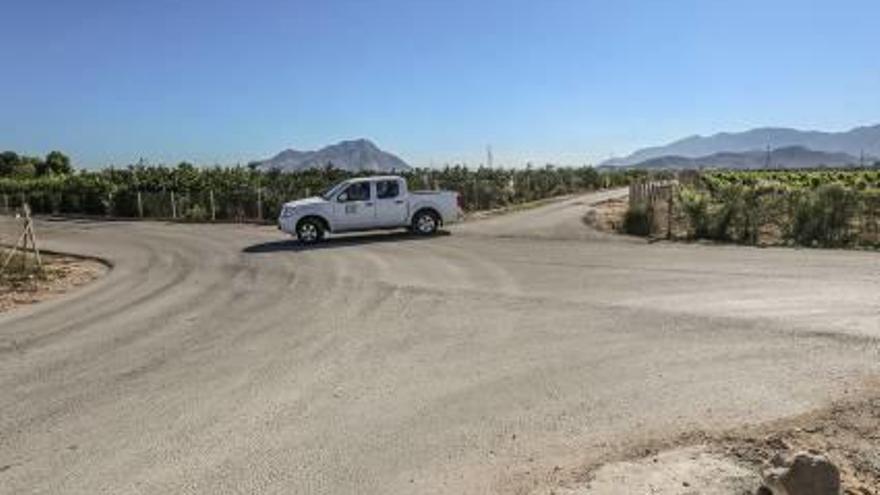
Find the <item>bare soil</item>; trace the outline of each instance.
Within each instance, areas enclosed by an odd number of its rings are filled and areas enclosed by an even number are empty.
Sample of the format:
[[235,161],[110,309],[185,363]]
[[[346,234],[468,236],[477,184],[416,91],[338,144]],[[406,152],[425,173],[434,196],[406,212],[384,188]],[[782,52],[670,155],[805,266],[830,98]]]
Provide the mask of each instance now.
[[824,455],[840,469],[843,495],[871,495],[880,493],[880,393],[871,396],[837,402],[829,407],[794,417],[719,433],[694,432],[669,441],[648,442],[627,448],[616,457],[573,471],[570,477],[549,493],[556,494],[582,494],[627,493],[647,486],[655,494],[699,493],[753,493],[761,472],[774,457],[805,451]]
[[[112,261],[113,271],[85,288],[49,302],[0,315],[0,493],[99,493],[432,494],[549,493],[563,477],[619,459],[646,459],[671,447],[705,444],[714,458],[732,459],[725,449],[741,446],[743,464],[757,444],[756,461],[770,456],[770,433],[790,431],[794,423],[752,433],[736,429],[800,415],[856,395],[867,377],[880,376],[878,311],[880,269],[875,252],[769,249],[646,242],[587,229],[581,221],[590,205],[620,193],[604,191],[527,210],[447,227],[451,235],[423,238],[390,232],[333,237],[320,246],[304,248],[271,228],[248,225],[186,225],[145,222],[37,221],[41,244],[56,251],[87,253]],[[673,439],[648,445],[650,453],[629,448],[651,439]],[[853,446],[841,435],[834,445]],[[851,439],[861,430],[845,428]],[[680,437],[693,429],[707,433]]]
[[[88,283],[107,272],[107,266],[94,260],[61,255],[46,254],[42,256],[43,270],[36,269],[35,261],[30,254],[26,258],[20,255],[10,263],[5,273],[0,274],[0,313],[8,311],[23,305],[31,304],[52,298]],[[22,262],[27,262],[27,266],[21,266]],[[5,250],[2,255],[5,259]]]

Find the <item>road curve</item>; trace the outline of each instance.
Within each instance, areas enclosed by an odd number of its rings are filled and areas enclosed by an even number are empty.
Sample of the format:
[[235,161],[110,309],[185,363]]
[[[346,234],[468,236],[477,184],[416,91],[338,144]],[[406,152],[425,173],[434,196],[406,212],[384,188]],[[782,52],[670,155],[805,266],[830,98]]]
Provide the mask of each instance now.
[[313,249],[302,249],[270,227],[123,222],[43,221],[38,224],[41,240],[52,249],[107,257],[115,265],[108,275],[75,293],[0,315],[0,493],[301,493],[318,494],[547,493],[557,471],[597,459],[625,445],[697,429],[714,430],[796,414],[859,391],[880,369],[880,259],[876,253],[654,244],[592,232],[580,221],[591,203],[605,197],[602,192],[496,218],[451,227],[450,234],[422,240],[397,233],[339,237]]

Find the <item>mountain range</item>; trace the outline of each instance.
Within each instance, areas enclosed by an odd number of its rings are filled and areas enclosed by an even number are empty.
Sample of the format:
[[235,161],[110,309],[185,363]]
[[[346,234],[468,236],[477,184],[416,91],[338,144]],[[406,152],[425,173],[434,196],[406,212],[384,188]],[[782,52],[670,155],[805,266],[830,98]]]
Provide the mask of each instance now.
[[801,146],[791,146],[775,149],[769,152],[763,151],[721,152],[695,158],[669,155],[650,159],[634,164],[631,168],[648,169],[686,169],[709,168],[742,169],[781,168],[810,168],[823,166],[830,167],[840,167],[851,166],[859,163],[859,159],[846,153],[841,153],[818,151],[811,150]]
[[836,155],[841,153],[851,155],[847,164],[858,163],[862,154],[871,157],[880,157],[880,125],[859,127],[843,132],[802,131],[788,128],[758,128],[742,132],[724,132],[708,136],[691,136],[665,145],[640,149],[623,158],[613,158],[602,163],[603,166],[622,166],[651,167],[659,164],[656,160],[661,158],[670,163],[684,158],[701,159],[714,156],[718,161],[725,157],[716,155],[728,153],[740,154],[745,153],[743,157],[727,157],[749,161],[753,152],[759,152],[766,161],[766,151],[768,147],[790,158],[802,157],[804,161],[791,163],[792,167],[801,166],[806,167],[821,164],[832,165],[821,160],[815,162],[821,156],[803,151],[821,152],[833,154],[826,159],[834,159],[837,164],[844,157]]
[[262,171],[277,170],[290,172],[331,166],[338,169],[354,172],[397,172],[406,170],[410,168],[408,164],[395,155],[379,149],[374,143],[366,139],[347,140],[313,151],[303,151],[292,149],[287,149],[268,159],[250,163],[251,167]]

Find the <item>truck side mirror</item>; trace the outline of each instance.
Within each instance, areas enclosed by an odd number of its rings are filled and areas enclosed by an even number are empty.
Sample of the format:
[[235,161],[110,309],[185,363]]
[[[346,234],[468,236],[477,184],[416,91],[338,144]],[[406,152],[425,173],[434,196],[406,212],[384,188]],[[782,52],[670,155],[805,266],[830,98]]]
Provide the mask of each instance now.
[[347,192],[343,192],[337,196],[337,201],[340,202],[346,202],[348,199],[348,194]]

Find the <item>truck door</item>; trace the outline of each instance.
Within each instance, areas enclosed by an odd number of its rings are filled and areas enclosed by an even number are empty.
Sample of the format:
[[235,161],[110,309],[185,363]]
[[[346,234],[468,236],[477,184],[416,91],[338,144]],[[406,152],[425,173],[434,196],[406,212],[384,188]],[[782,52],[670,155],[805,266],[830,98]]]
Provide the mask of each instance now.
[[376,209],[377,221],[382,227],[404,226],[407,222],[408,207],[402,191],[400,180],[391,179],[376,181]]
[[336,201],[334,205],[334,219],[336,223],[336,230],[356,230],[376,227],[376,206],[372,199],[372,186],[370,181],[353,182],[336,196]]

